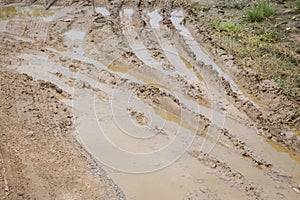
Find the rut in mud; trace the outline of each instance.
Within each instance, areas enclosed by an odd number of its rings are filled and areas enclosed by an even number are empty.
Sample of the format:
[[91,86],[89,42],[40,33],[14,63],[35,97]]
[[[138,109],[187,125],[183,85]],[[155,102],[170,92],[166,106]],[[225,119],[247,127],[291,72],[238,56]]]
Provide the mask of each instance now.
[[[286,138],[289,145],[268,140],[265,136],[272,131],[265,119],[261,118],[262,106],[247,96],[226,70],[225,63],[209,54],[203,47],[194,30],[186,26],[187,4],[183,1],[126,1],[122,3],[118,1],[95,1],[95,14],[88,3],[81,2],[68,7],[54,7],[34,18],[23,15],[18,18],[3,19],[0,23],[1,33],[1,63],[8,69],[29,75],[35,80],[41,80],[56,85],[59,99],[73,114],[77,139],[92,157],[100,163],[114,181],[122,190],[128,199],[299,199],[300,170],[299,145],[299,137],[290,130],[283,134],[293,136]],[[117,194],[123,194],[119,188]],[[33,6],[27,9],[37,9]]]

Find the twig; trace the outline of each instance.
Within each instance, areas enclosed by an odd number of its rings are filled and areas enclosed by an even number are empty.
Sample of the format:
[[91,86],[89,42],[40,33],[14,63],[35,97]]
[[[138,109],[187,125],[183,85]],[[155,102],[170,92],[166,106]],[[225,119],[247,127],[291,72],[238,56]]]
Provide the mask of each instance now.
[[58,0],[54,0],[46,7],[46,11],[47,10]]
[[32,0],[29,4],[28,2],[28,6],[30,6],[34,4],[37,0]]
[[92,0],[92,4],[93,12],[95,13],[96,12],[95,9],[95,4],[94,0]]

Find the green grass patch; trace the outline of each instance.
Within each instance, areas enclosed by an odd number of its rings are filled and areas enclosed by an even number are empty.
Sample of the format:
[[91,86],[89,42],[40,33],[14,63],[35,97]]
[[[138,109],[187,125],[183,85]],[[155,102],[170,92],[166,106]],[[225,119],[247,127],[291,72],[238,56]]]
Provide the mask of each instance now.
[[294,4],[295,8],[298,10],[300,10],[300,0],[296,0]]
[[218,23],[213,23],[213,28],[218,31],[220,32],[224,31],[225,32],[232,33],[236,33],[240,32],[240,28],[237,24],[233,23],[224,23],[226,24]]
[[286,81],[277,76],[276,75],[274,79],[281,87],[286,88],[287,86],[287,85]]
[[297,55],[295,50],[296,46],[290,46],[290,44],[282,39],[282,33],[275,29],[265,30],[265,33],[260,33],[258,34],[250,32],[241,26],[239,27],[239,31],[236,35],[226,33],[235,29],[233,28],[229,28],[225,23],[214,27],[215,30],[221,30],[216,32],[222,42],[222,46],[229,52],[237,58],[237,64],[249,67],[253,69],[257,70],[258,74],[265,79],[273,79],[282,87],[287,95],[291,97],[296,97],[299,89],[299,82],[300,72],[298,68]]
[[35,6],[27,7],[20,7],[13,5],[9,5],[7,6],[0,7],[0,20],[7,20],[17,18],[24,19],[22,18],[40,17],[47,16],[51,16],[55,14],[54,12],[48,10],[47,12],[44,8]]
[[244,7],[240,1],[234,1],[232,4],[232,8],[240,10],[244,8],[242,7]]
[[[255,76],[257,81],[264,80],[274,80],[283,89],[283,93],[288,98],[293,100],[300,99],[300,82],[299,57],[300,51],[299,44],[291,41],[284,26],[274,26],[283,22],[291,26],[296,25],[296,20],[291,20],[291,18],[298,13],[296,5],[300,0],[291,0],[280,3],[276,1],[260,1],[256,3],[241,1],[229,0],[221,7],[224,11],[222,18],[212,10],[208,10],[205,17],[196,16],[198,24],[207,25],[211,27],[213,41],[212,44],[222,48],[235,57],[235,65],[245,69],[249,72],[250,77]],[[265,20],[270,16],[278,14],[287,9],[291,9],[289,13]],[[244,9],[238,9],[240,1]],[[296,31],[290,30],[291,34],[296,34]],[[220,5],[220,1],[217,1],[216,5]],[[258,23],[253,23],[253,21],[261,21]]]
[[295,2],[295,6],[298,10],[299,12],[300,8],[300,0],[296,0]]
[[255,22],[253,21],[259,22],[264,20],[265,18],[270,16],[276,14],[276,10],[270,6],[268,2],[266,1],[261,1],[256,5],[255,5],[246,12],[247,17],[250,21]]

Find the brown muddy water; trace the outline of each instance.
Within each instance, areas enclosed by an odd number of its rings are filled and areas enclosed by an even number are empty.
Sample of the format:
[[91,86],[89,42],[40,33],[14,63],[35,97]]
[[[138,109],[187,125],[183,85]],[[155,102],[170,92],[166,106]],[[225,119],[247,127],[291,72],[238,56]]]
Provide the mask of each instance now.
[[8,5],[6,6],[0,7],[0,20],[17,19],[31,18],[46,17],[54,16],[55,12],[50,10],[46,11],[44,7],[40,6],[29,6],[31,7],[25,6],[12,5]]

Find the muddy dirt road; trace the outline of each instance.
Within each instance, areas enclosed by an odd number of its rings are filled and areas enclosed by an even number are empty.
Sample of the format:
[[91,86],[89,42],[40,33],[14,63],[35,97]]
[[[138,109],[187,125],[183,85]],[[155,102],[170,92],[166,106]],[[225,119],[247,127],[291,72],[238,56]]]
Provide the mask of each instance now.
[[1,6],[0,30],[1,44],[1,94],[0,115],[1,119],[0,160],[0,195],[5,199],[30,198],[59,199],[206,199],[300,199],[300,145],[299,130],[283,125],[279,126],[267,116],[278,115],[263,102],[246,93],[230,72],[235,69],[229,54],[224,59],[214,54],[225,52],[206,50],[196,29],[187,20],[189,5],[184,1],[95,1],[95,14],[89,2],[80,1],[69,6],[54,6],[46,12],[41,5],[25,6],[21,4],[10,4]]

